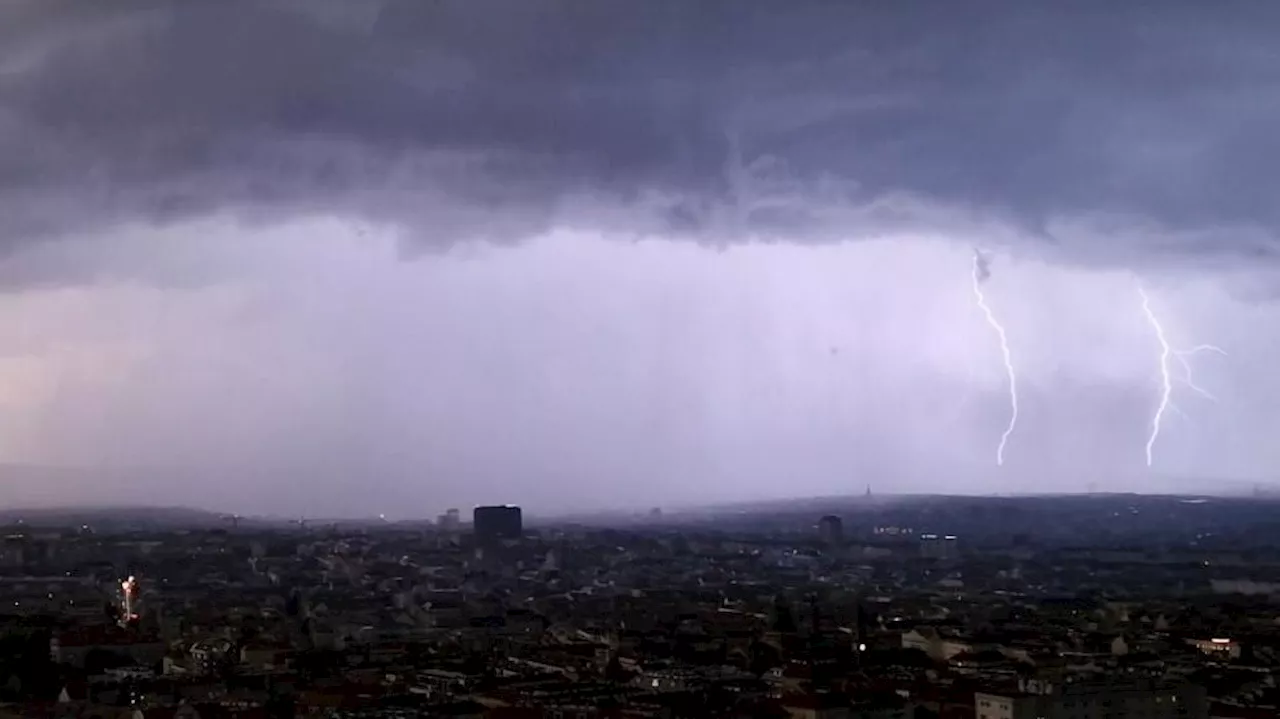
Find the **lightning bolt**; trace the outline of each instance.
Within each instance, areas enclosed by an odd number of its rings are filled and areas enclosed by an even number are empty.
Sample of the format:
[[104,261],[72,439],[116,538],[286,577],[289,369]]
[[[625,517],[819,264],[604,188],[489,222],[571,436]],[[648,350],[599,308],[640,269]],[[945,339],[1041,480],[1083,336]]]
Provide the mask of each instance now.
[[996,451],[996,464],[1001,467],[1004,462],[1004,453],[1010,436],[1016,427],[1019,412],[1016,374],[1005,330],[988,304],[981,287],[982,282],[989,276],[989,270],[982,254],[975,249],[972,268],[972,286],[977,305],[983,312],[987,322],[997,335],[1008,380],[1011,415],[1008,424],[1002,435]]
[[1189,357],[1202,352],[1212,352],[1227,356],[1226,352],[1215,345],[1203,344],[1184,350],[1174,349],[1170,343],[1163,325],[1152,308],[1149,296],[1140,285],[1138,289],[1143,311],[1161,347],[1159,359],[1161,390],[1158,404],[1152,419],[1150,432],[1145,447],[1146,463],[1149,468],[1153,463],[1155,445],[1159,438],[1165,414],[1170,410],[1183,414],[1172,400],[1174,378],[1171,368],[1171,362],[1176,360],[1182,371],[1180,379],[1182,383],[1206,399],[1215,400],[1214,396],[1195,383]]
[[1141,298],[1143,312],[1155,333],[1161,348],[1159,363],[1161,378],[1161,392],[1158,405],[1152,420],[1150,433],[1145,447],[1146,461],[1148,467],[1152,466],[1154,446],[1160,435],[1163,417],[1169,407],[1172,393],[1172,381],[1169,365],[1169,361],[1173,353],[1162,325],[1150,306],[1150,298],[1143,288],[1139,287],[1138,291]]
[[1182,382],[1189,388],[1207,400],[1216,401],[1216,397],[1212,394],[1195,383],[1192,369],[1188,358],[1202,352],[1212,352],[1224,356],[1228,356],[1224,349],[1211,344],[1201,344],[1186,350],[1172,350],[1173,357],[1177,359],[1183,371]]

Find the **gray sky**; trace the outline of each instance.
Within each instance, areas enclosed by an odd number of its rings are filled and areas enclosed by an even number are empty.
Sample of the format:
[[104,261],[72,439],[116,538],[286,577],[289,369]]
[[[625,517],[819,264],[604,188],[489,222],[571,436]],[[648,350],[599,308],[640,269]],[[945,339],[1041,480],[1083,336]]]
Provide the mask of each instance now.
[[[163,502],[246,512],[424,515],[481,502],[519,502],[536,511],[816,494],[905,491],[1168,490],[1274,480],[1280,461],[1280,304],[1280,204],[1280,6],[1269,3],[988,2],[843,3],[818,0],[335,2],[37,2],[0,4],[0,462],[78,468],[57,481],[10,480],[0,490],[4,503]],[[1173,351],[1211,342],[1226,351],[1187,358],[1209,400],[1184,383],[1178,354],[1168,355],[1172,399],[1148,468],[1144,452],[1161,395],[1161,346],[1141,307],[1144,288]],[[981,289],[1005,331],[1018,381],[1019,416],[1000,467],[994,455],[1011,410],[999,343],[973,298],[973,248],[990,261]]]

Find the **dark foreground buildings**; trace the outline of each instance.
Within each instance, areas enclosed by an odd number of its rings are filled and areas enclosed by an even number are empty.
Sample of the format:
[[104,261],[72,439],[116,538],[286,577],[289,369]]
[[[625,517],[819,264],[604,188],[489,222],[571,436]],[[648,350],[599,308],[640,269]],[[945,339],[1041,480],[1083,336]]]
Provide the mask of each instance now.
[[[273,717],[513,719],[796,719],[1243,719],[1280,717],[1280,554],[1279,501],[1100,495],[1080,497],[888,497],[671,512],[656,522],[644,511],[559,520],[542,517],[514,542],[523,514],[514,507],[481,508],[474,518],[483,546],[455,522],[348,522],[319,528],[269,519],[239,518],[115,510],[64,515],[0,513],[0,719],[269,719]],[[840,543],[821,543],[813,524],[820,516],[843,517]]]

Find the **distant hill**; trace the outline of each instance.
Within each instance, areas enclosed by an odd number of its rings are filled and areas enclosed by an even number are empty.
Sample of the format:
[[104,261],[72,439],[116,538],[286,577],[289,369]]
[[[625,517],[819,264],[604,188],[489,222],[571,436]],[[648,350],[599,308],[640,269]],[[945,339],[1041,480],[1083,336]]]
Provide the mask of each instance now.
[[96,472],[85,469],[17,464],[0,464],[0,524],[14,524],[20,522],[35,526],[66,526],[147,525],[161,527],[189,527],[218,525],[223,523],[222,514],[183,507],[151,506],[128,500],[113,501],[110,488],[120,486],[121,471]]
[[176,507],[141,507],[119,506],[115,507],[76,507],[12,508],[0,510],[0,525],[22,524],[34,527],[75,527],[86,525],[97,528],[118,527],[189,528],[203,528],[227,525],[224,515],[195,509]]

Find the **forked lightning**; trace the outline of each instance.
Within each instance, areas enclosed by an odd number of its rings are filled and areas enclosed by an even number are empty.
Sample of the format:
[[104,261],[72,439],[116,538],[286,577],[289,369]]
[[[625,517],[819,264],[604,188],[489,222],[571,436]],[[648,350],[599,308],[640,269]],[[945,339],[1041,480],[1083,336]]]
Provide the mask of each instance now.
[[1151,424],[1151,428],[1145,448],[1146,462],[1148,467],[1152,466],[1154,458],[1154,448],[1161,432],[1163,420],[1168,410],[1179,410],[1172,400],[1174,378],[1170,366],[1171,360],[1177,360],[1182,369],[1181,382],[1204,398],[1214,400],[1214,396],[1195,383],[1189,357],[1200,352],[1215,352],[1225,356],[1227,352],[1214,345],[1202,344],[1186,350],[1177,350],[1172,347],[1162,324],[1152,308],[1149,296],[1140,285],[1138,291],[1141,298],[1143,312],[1152,328],[1161,348],[1159,363],[1161,386],[1160,396]]

